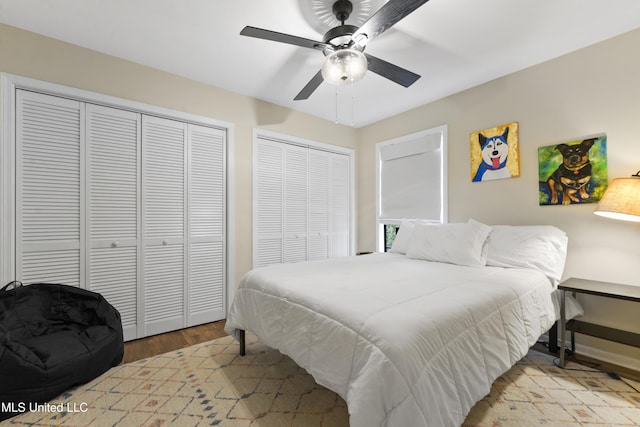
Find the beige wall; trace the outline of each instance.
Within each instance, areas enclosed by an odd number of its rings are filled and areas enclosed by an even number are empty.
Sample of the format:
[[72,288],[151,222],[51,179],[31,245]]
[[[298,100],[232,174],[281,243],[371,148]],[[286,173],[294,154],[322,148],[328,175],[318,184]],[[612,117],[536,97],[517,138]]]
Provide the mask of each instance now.
[[[570,242],[565,277],[578,277],[640,285],[640,225],[601,218],[593,215],[595,204],[572,206],[538,206],[537,148],[605,133],[607,137],[609,179],[633,174],[640,169],[640,86],[638,82],[640,34],[638,30],[488,83],[369,126],[359,132],[358,158],[359,206],[359,250],[372,250],[375,246],[375,143],[391,138],[444,124],[448,125],[448,171],[449,221],[454,222],[474,218],[488,224],[553,224],[566,231]],[[469,133],[507,123],[519,121],[521,176],[513,179],[477,183],[470,182]],[[640,305],[591,297],[581,299],[590,319],[610,326],[623,328],[640,333]],[[578,335],[577,343],[594,347],[593,354],[599,350],[611,351],[622,355],[621,362],[640,368],[640,350]]]
[[[638,263],[640,259],[640,226],[596,217],[593,213],[594,205],[539,207],[537,200],[537,147],[569,141],[595,134],[607,133],[610,178],[630,175],[640,169],[640,146],[636,124],[640,115],[640,86],[637,82],[640,56],[634,53],[640,43],[639,30],[427,105],[357,130],[126,61],[0,24],[0,71],[6,72],[195,114],[233,123],[235,155],[232,170],[235,194],[234,212],[235,281],[251,267],[251,160],[252,130],[256,128],[357,149],[357,204],[358,250],[373,250],[375,243],[375,143],[443,124],[449,126],[449,221],[463,221],[471,217],[489,224],[554,224],[569,233],[570,247],[565,275],[638,285]],[[520,127],[521,177],[513,179],[481,183],[470,183],[469,136],[470,132],[518,120]],[[624,302],[606,302],[594,298],[582,300],[590,318],[606,324],[640,332],[640,311],[635,304]],[[612,351],[621,363],[640,369],[640,350],[578,336],[578,342],[598,356],[598,351]]]
[[235,282],[251,268],[252,238],[251,190],[252,140],[254,127],[319,142],[355,148],[355,129],[300,113],[268,103],[183,78],[15,28],[0,24],[0,71],[68,86],[207,117],[232,123],[234,127],[234,163],[229,167],[233,175],[235,195],[233,236],[235,247]]

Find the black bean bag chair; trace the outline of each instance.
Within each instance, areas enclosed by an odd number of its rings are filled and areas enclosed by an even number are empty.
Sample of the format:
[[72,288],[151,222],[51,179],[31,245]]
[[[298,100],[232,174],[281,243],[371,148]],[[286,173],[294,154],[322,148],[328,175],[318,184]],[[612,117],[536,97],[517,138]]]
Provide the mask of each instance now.
[[0,421],[29,410],[29,405],[49,401],[71,387],[88,382],[122,361],[124,350],[122,325],[119,312],[100,294],[75,287],[57,284],[36,284],[22,286],[17,282],[13,282],[0,290]]

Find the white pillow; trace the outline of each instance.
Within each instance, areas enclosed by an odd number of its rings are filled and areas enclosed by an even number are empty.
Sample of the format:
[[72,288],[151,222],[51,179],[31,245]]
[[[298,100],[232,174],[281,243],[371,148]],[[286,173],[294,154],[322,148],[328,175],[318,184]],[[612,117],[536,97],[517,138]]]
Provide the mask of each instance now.
[[439,225],[433,225],[419,224],[415,225],[414,235],[410,242],[406,255],[410,258],[449,263],[470,266],[486,266],[486,256],[485,243],[490,232],[491,227],[470,219],[468,223],[455,223]]
[[406,254],[408,247],[414,231],[415,225],[412,221],[402,220],[400,227],[393,242],[389,252],[402,254]]
[[566,259],[568,238],[565,232],[553,226],[544,225],[526,226],[513,226],[499,225],[493,227],[488,240],[487,265],[503,267],[524,268],[532,268],[543,272],[555,283],[561,279]]

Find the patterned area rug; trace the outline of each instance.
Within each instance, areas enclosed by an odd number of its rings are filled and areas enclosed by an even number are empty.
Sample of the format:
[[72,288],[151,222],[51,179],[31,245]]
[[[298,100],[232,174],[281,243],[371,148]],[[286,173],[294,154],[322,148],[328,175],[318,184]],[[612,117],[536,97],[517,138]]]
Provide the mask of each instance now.
[[[312,377],[285,356],[263,345],[254,336],[247,334],[247,357],[238,356],[238,344],[228,337],[116,367],[95,380],[67,392],[40,408],[26,408],[24,413],[5,421],[1,425],[56,426],[233,426],[253,426],[348,427],[348,414],[345,402],[334,393],[316,384]],[[495,382],[489,395],[474,407],[463,426],[640,426],[640,383],[613,378],[607,374],[572,363],[564,370],[555,367],[551,357],[531,350],[528,355]]]

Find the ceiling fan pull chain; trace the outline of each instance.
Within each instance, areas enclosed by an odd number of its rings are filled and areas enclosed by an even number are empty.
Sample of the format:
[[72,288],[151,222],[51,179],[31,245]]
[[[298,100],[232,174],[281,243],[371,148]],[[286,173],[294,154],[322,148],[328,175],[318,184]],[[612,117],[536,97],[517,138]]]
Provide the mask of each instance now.
[[338,86],[335,86],[335,100],[334,98],[335,104],[335,124],[338,124]]
[[352,80],[351,85],[351,127],[354,127],[354,118],[355,92],[354,83]]

